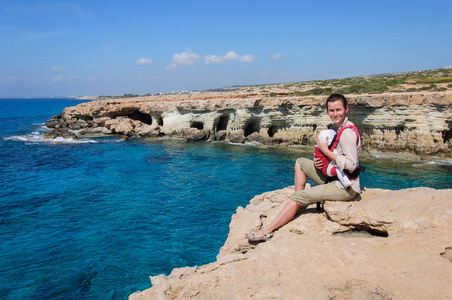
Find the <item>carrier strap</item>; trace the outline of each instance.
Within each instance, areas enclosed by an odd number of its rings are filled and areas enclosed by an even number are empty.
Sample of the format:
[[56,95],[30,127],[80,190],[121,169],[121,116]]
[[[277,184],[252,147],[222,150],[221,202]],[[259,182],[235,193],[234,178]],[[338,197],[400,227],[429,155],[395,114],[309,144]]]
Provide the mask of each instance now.
[[[340,137],[342,133],[345,129],[349,128],[354,130],[357,137],[357,147],[359,144],[359,133],[357,127],[353,125],[346,125],[340,129],[334,137],[332,142],[329,147],[329,150],[333,151],[339,142]],[[351,180],[355,179],[359,176],[360,172],[361,171],[359,165],[353,172],[347,171],[349,170],[344,170],[344,172]]]
[[343,127],[336,133],[336,134],[333,139],[333,142],[330,144],[329,149],[331,151],[335,149],[335,148],[339,142],[340,137],[342,133],[345,129],[349,128],[354,130],[357,137],[357,147],[359,144],[359,133],[357,127],[353,125],[347,125]]

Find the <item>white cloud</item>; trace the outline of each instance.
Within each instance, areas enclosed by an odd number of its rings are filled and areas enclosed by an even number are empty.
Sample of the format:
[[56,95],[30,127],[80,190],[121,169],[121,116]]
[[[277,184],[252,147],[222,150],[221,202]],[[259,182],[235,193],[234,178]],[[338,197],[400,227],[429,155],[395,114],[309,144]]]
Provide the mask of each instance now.
[[187,49],[187,52],[179,53],[174,54],[170,62],[167,66],[166,69],[175,69],[182,66],[187,66],[192,65],[199,61],[202,58],[197,53],[193,53],[190,49]]
[[88,82],[92,82],[97,80],[97,78],[95,77],[89,77],[85,80]]
[[51,68],[52,71],[57,72],[65,72],[68,71],[64,68],[62,68],[58,66],[53,65]]
[[[240,55],[234,51],[230,51],[223,55],[207,54],[204,58],[204,64],[221,64],[230,61],[235,61],[243,63],[253,63],[257,58],[257,56],[252,54]],[[166,68],[167,69],[175,69],[181,66],[186,66],[193,65],[201,59],[201,56],[196,53],[191,52],[188,48],[187,52],[179,53],[175,54]]]
[[14,85],[18,83],[20,81],[28,80],[28,78],[23,76],[18,76],[14,75],[12,76],[5,76],[0,78],[0,82],[3,82],[8,83]]
[[240,55],[233,51],[229,51],[224,56],[208,54],[205,58],[205,63],[209,64],[210,63],[223,63],[227,61],[238,61],[244,63],[253,63],[257,58],[258,57],[252,54]]
[[64,77],[62,75],[58,74],[58,75],[52,78],[51,81],[54,82],[59,82],[64,80]]
[[281,52],[279,52],[269,57],[270,60],[282,60],[283,58],[283,54],[282,56]]
[[221,56],[209,54],[205,56],[205,63],[207,64],[214,63],[218,63],[218,64],[226,62],[225,61],[225,57],[223,56]]
[[148,65],[152,63],[153,63],[153,59],[143,58],[138,59],[135,63],[138,65]]
[[240,55],[233,51],[231,51],[227,52],[227,53],[224,58],[226,59],[224,60],[235,61],[239,61],[240,59]]
[[62,74],[59,74],[55,76],[56,77],[51,78],[51,82],[55,82],[54,83],[65,81],[68,82],[76,79],[76,76],[72,75],[66,76],[67,77],[60,75]]
[[257,58],[257,56],[250,54],[245,54],[247,55],[242,55],[240,58],[240,62],[245,63],[253,63]]

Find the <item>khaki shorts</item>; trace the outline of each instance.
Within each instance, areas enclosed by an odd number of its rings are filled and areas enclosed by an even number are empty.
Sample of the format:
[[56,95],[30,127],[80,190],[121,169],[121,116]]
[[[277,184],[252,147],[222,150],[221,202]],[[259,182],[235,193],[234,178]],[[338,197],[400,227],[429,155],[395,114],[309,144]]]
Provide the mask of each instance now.
[[317,185],[294,193],[289,197],[301,206],[328,200],[333,201],[347,201],[353,199],[357,193],[350,187],[345,189],[339,187],[333,182],[326,183],[328,177],[325,176],[319,169],[315,168],[313,161],[305,158],[296,159],[300,166],[301,171]]

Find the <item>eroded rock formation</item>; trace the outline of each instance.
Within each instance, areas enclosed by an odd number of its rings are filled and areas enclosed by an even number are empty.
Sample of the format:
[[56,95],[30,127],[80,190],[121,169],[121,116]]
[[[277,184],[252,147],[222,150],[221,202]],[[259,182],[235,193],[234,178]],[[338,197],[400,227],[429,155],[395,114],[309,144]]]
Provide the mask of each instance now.
[[293,186],[284,189],[270,192],[254,197],[246,208],[239,207],[232,217],[229,235],[215,262],[203,266],[174,269],[169,276],[161,275],[151,277],[152,288],[131,295],[130,300],[149,299],[367,299],[449,299],[452,294],[452,212],[452,190],[436,190],[428,188],[418,188],[395,191],[375,189],[368,189],[362,193],[361,200],[348,202],[325,202],[325,213],[316,212],[315,206],[299,214],[290,222],[276,232],[273,238],[266,242],[255,245],[249,243],[243,235],[251,229],[256,229],[275,217],[293,191]]
[[[153,96],[130,99],[95,101],[64,109],[59,123],[54,120],[47,122],[52,126],[66,126],[71,129],[80,130],[80,134],[117,134],[127,136],[149,137],[162,136],[183,137],[205,135],[201,139],[231,140],[235,142],[258,141],[267,144],[298,144],[315,145],[317,133],[329,125],[330,121],[324,110],[325,96],[275,97],[253,94],[236,95],[232,93],[207,93],[198,95],[166,96]],[[452,142],[452,91],[425,93],[402,93],[371,95],[347,95],[350,102],[349,116],[360,130],[364,149],[374,149],[386,151],[406,151],[419,154],[451,156]]]

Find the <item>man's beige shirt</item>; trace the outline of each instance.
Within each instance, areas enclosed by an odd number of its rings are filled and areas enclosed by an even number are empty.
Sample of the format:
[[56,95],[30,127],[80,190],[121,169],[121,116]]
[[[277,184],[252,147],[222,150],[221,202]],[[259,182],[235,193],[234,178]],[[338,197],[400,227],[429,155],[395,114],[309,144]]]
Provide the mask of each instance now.
[[[336,149],[338,153],[336,161],[336,167],[343,171],[345,169],[352,172],[359,166],[359,159],[358,157],[359,147],[361,143],[359,136],[357,137],[353,129],[349,128],[344,130],[341,135],[338,143]],[[359,177],[352,182],[351,188],[358,193],[361,193],[360,182]],[[335,130],[339,131],[343,127],[349,125],[355,125],[346,117],[343,123],[340,127]],[[335,183],[339,188],[344,188],[338,179]]]

